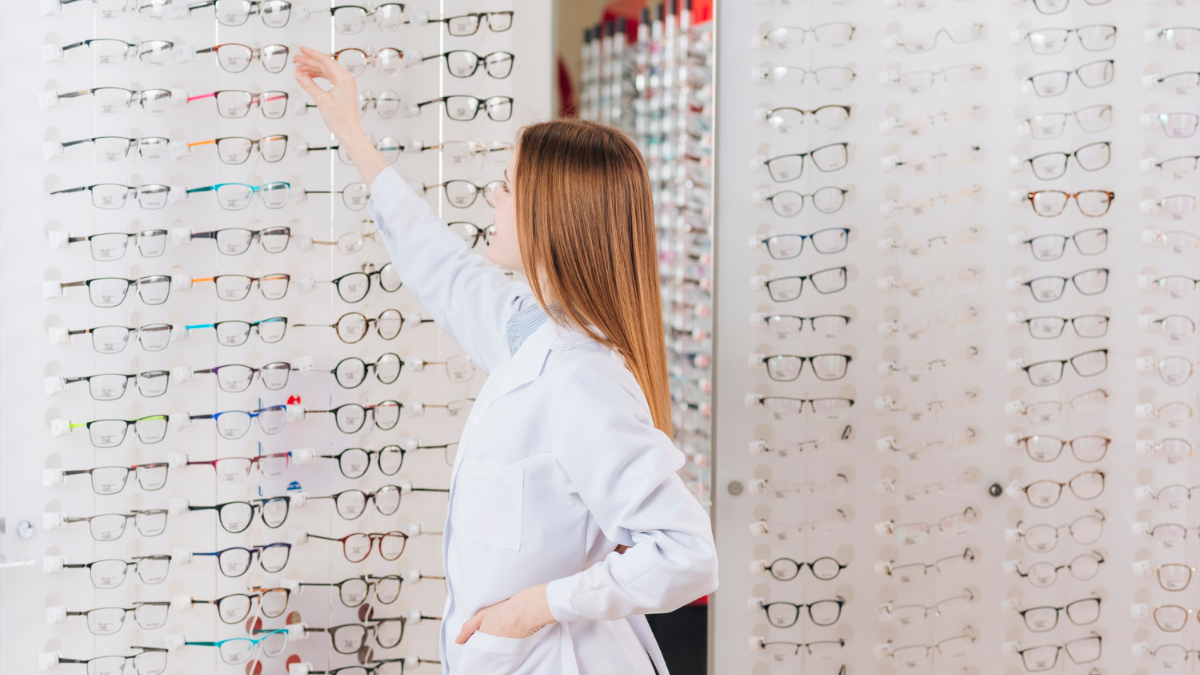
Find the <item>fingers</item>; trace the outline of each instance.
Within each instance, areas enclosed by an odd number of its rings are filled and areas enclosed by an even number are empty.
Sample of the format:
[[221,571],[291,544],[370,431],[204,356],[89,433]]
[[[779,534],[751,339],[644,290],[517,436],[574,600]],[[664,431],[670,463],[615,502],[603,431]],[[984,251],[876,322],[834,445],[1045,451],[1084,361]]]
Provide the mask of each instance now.
[[482,623],[483,612],[481,611],[475,614],[472,618],[465,622],[458,636],[455,641],[458,644],[464,644],[472,634],[478,630]]
[[300,51],[295,58],[296,62],[303,64],[318,71],[320,75],[335,85],[347,78],[352,76],[339,65],[334,58],[327,54],[309,47],[301,46]]

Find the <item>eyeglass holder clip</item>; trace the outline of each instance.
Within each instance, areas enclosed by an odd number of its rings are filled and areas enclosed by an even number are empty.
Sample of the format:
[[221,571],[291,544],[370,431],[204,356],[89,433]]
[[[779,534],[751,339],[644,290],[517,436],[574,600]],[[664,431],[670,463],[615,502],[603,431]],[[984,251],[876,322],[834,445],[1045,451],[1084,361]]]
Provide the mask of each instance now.
[[193,61],[197,58],[197,53],[195,48],[178,42],[173,46],[172,50],[176,63],[180,64]]
[[61,281],[44,281],[42,284],[42,299],[51,299],[64,297],[65,293]]
[[764,155],[757,155],[759,156],[752,157],[749,162],[750,171],[761,171],[767,167],[767,157]]
[[50,396],[66,391],[68,387],[65,377],[61,376],[46,377],[43,381],[43,388],[47,395]]
[[61,141],[46,141],[42,143],[42,155],[44,160],[49,160],[66,155],[66,150]]
[[1148,373],[1156,370],[1156,361],[1154,357],[1138,357],[1136,361],[1136,370],[1140,373]]
[[69,610],[68,606],[63,605],[61,606],[57,606],[47,607],[45,613],[47,625],[51,625],[66,622],[68,618],[67,614]]
[[1150,523],[1143,521],[1131,523],[1131,533],[1136,536],[1149,536],[1151,533]]
[[62,512],[49,512],[43,514],[43,528],[48,530],[55,529],[61,529],[66,527],[66,514]]
[[1000,608],[1003,611],[1014,612],[1018,612],[1020,607],[1019,601],[1015,598],[1008,598],[1001,601]]
[[1148,215],[1159,213],[1161,210],[1161,205],[1159,200],[1150,199],[1146,200],[1139,200],[1138,205],[1139,212],[1143,214]]
[[188,641],[186,634],[181,632],[168,635],[164,640],[164,646],[168,652],[174,651],[186,645],[184,644]]
[[72,422],[68,419],[59,418],[51,421],[50,425],[50,429],[52,437],[73,434]]
[[[38,662],[38,668],[43,671],[57,668],[60,664],[60,660],[62,656],[61,652],[45,652],[39,653],[37,658]],[[43,6],[47,3],[43,2]]]
[[409,22],[410,24],[420,26],[428,25],[431,20],[430,14],[427,12],[415,12]]
[[749,524],[748,526],[751,536],[757,537],[765,535],[770,533],[770,529],[768,523],[764,520],[759,520]]
[[1148,485],[1139,485],[1134,490],[1134,495],[1137,500],[1143,502],[1152,499],[1153,495],[1153,488]]
[[39,108],[43,110],[56,106],[60,103],[60,92],[56,90],[48,90],[37,93],[37,99]]
[[1138,275],[1137,280],[1138,288],[1142,290],[1154,290],[1157,285],[1157,278],[1153,275]]
[[1142,85],[1145,90],[1152,90],[1158,88],[1161,84],[1161,80],[1157,75],[1151,74],[1142,76]]
[[1152,156],[1140,160],[1139,164],[1140,168],[1143,173],[1152,173],[1161,170],[1157,157]]
[[763,455],[768,451],[767,442],[760,440],[749,441],[748,450],[751,457],[758,457]]
[[1015,641],[1010,642],[1006,642],[1001,645],[1002,654],[1009,656],[1017,654],[1020,649],[1020,643]]
[[1138,619],[1143,619],[1150,616],[1149,605],[1142,603],[1136,603],[1131,605],[1131,618]]
[[1151,564],[1149,560],[1140,560],[1134,562],[1132,566],[1133,574],[1137,577],[1142,577],[1147,576],[1153,572]]
[[895,533],[894,527],[895,523],[894,519],[889,521],[879,522],[874,527],[876,533],[879,537],[883,538],[891,535]]
[[57,573],[65,571],[66,558],[61,556],[45,556],[43,559],[42,569],[43,573],[50,574]]
[[60,469],[44,469],[42,473],[42,486],[49,487],[57,485],[62,485],[66,483],[66,476],[64,470]]
[[1019,560],[1006,560],[1003,564],[1003,570],[1005,574],[1011,576],[1017,574],[1019,571]]
[[1012,373],[1018,373],[1026,364],[1024,359],[1010,359],[1012,360],[1007,360],[1005,364],[1007,372]]
[[1015,499],[1019,498],[1023,492],[1023,486],[1018,480],[1014,480],[1005,487],[1004,492],[1008,497]]
[[893,656],[890,642],[886,643],[879,643],[872,646],[872,652],[877,661],[883,661]]
[[194,559],[194,551],[190,549],[186,549],[178,547],[174,547],[171,552],[171,562],[177,564],[190,564]]
[[171,599],[170,609],[181,612],[188,611],[194,608],[194,596],[173,596]]
[[754,611],[761,610],[766,602],[764,598],[755,596],[752,596],[748,598],[747,606],[750,611]]
[[301,662],[297,663],[291,663],[288,667],[288,675],[309,675],[312,671],[312,664],[305,662]]
[[1135,452],[1139,455],[1145,456],[1157,454],[1157,444],[1151,440],[1140,440],[1135,443]]

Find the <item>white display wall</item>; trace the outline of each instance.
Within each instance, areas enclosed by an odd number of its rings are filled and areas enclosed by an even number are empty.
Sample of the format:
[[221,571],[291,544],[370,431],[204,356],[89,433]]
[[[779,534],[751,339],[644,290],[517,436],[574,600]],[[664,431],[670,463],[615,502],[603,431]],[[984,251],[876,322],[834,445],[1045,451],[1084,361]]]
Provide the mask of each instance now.
[[[1154,280],[1196,273],[1196,173],[1155,170],[1155,163],[1200,154],[1200,136],[1168,137],[1158,114],[1192,132],[1199,109],[1194,71],[1200,69],[1195,4],[861,0],[720,3],[718,17],[715,473],[716,532],[722,563],[720,591],[714,603],[714,673],[1171,673],[1194,667],[1194,651],[1185,662],[1163,645],[1194,649],[1199,628],[1193,613],[1178,632],[1160,630],[1153,616],[1157,607],[1196,608],[1197,584],[1166,591],[1152,570],[1164,564],[1196,565],[1196,501],[1145,498],[1172,484],[1196,484],[1186,442],[1196,442],[1194,419],[1146,414],[1177,401],[1195,407],[1196,379],[1188,379],[1197,341],[1189,340],[1197,305],[1190,280],[1166,284]],[[1023,195],[1049,189],[1077,193],[1086,189],[1116,193],[1102,217],[1085,217],[1072,199],[1060,217],[1041,217]],[[820,381],[807,361],[797,380],[771,379],[763,358],[839,354],[852,357],[844,378]],[[776,181],[756,159],[848,142],[848,163],[822,152],[827,173],[808,158],[798,181]],[[801,297],[775,303],[762,281],[845,266],[845,290],[823,294],[807,278]],[[1062,298],[1040,303],[1023,283],[1037,278],[1108,269],[1107,289],[1085,296],[1070,281]],[[846,190],[844,208],[826,215],[807,197],[802,212],[783,218],[758,196],[834,187]],[[1036,317],[1108,316],[1107,332],[1099,337],[1079,337],[1069,323],[1059,339],[1035,339],[1024,321]],[[831,130],[828,110],[787,132],[765,121],[763,110],[786,107],[850,106],[849,120]],[[851,321],[832,337],[807,323],[802,333],[783,335],[763,324],[764,315],[846,315]],[[1050,462],[1055,441],[1033,439],[1036,462],[1019,440],[1036,435],[1112,439],[1099,461],[1079,461],[1069,447]],[[1064,176],[1043,181],[1022,160],[1107,142],[1112,160],[1101,167],[1096,147],[1070,159]],[[1037,115],[1111,105],[1111,124],[1086,112],[1066,121],[1065,133],[1040,140],[1021,121]],[[807,240],[798,258],[774,259],[751,239],[849,228],[842,252],[835,232]],[[808,563],[826,555],[845,566],[834,579],[818,580],[805,567],[792,581],[778,581],[764,568],[781,557]],[[854,400],[845,418],[815,412],[777,415],[772,406],[800,405],[771,397]],[[1019,488],[1038,481],[1070,481],[1088,501],[1064,489],[1060,500],[1044,509],[1030,503]],[[1117,27],[1070,32],[1061,53],[1035,54],[1026,33],[1051,28]],[[772,69],[850,67],[854,80],[836,88]],[[793,627],[786,605],[844,601],[839,621],[818,626],[805,606]],[[1026,77],[1113,60],[1072,74],[1064,93],[1044,88],[1057,83],[1037,79],[1038,92],[1022,87]],[[1060,382],[1043,365],[1033,375],[1044,379],[1035,387],[1020,367],[1101,350],[1067,365]],[[1065,243],[1065,254],[1039,239],[1040,261],[1028,242],[1035,235],[1081,235]],[[1160,359],[1183,356],[1174,384],[1162,379],[1154,366]],[[1016,572],[1062,567],[1043,588]],[[1096,460],[1105,440],[1076,443],[1085,460]],[[1035,418],[1057,406],[1036,403],[1076,401],[1054,419]],[[1077,520],[1099,512],[1104,523],[1094,542],[1087,521]],[[821,624],[836,616],[835,603],[814,609]],[[1054,485],[1036,484],[1031,492],[1052,502]],[[833,292],[841,284],[837,271],[817,279]],[[1060,38],[1038,33],[1033,44],[1051,49]],[[1179,609],[1158,609],[1157,617],[1167,628]],[[838,21],[853,26],[852,40],[838,40]],[[787,26],[821,31],[789,36],[773,31]],[[1146,87],[1169,74],[1193,71],[1163,86]],[[1077,278],[1088,293],[1099,272]],[[1053,127],[1044,118],[1031,130],[1040,135]],[[937,71],[931,87],[917,71]],[[833,357],[818,361],[833,378]],[[1099,319],[1076,321],[1086,333]],[[1169,523],[1190,528],[1182,540]],[[1081,198],[1099,212],[1103,199]],[[1056,172],[1042,157],[1038,170]]]
[[[134,655],[144,647],[169,649],[164,673],[254,672],[266,675],[388,662],[382,671],[437,670],[439,621],[445,597],[440,554],[446,494],[450,473],[444,446],[457,440],[466,413],[449,414],[476,393],[486,375],[462,363],[461,348],[429,321],[406,289],[385,293],[376,274],[364,301],[345,303],[328,281],[388,259],[378,239],[367,237],[359,251],[347,254],[327,244],[350,232],[372,232],[368,212],[349,208],[340,196],[301,192],[343,189],[361,179],[330,151],[296,152],[335,143],[291,76],[292,66],[272,75],[255,60],[240,74],[223,71],[212,54],[157,66],[137,60],[100,66],[87,46],[69,50],[57,61],[53,47],[93,38],[172,41],[175,54],[225,43],[305,45],[331,52],[349,47],[404,50],[404,68],[391,78],[371,66],[360,79],[360,92],[396,92],[403,110],[386,120],[370,107],[363,125],[377,140],[393,137],[408,149],[453,141],[512,142],[520,125],[550,117],[551,3],[542,0],[513,3],[441,1],[408,3],[399,30],[385,33],[375,21],[351,36],[335,30],[328,3],[308,2],[305,21],[298,1],[286,26],[271,28],[255,13],[241,26],[220,25],[209,6],[172,18],[177,3],[154,3],[166,17],[155,19],[132,7],[112,18],[102,16],[114,2],[15,2],[0,21],[5,59],[0,75],[8,94],[2,119],[4,375],[3,552],[3,671],[85,673],[85,667],[65,660]],[[51,196],[49,192],[101,183],[200,187],[229,182],[260,183],[289,181],[290,201],[281,209],[267,209],[259,195],[245,210],[222,210],[213,194],[201,191],[154,211],[130,201],[118,211],[95,208],[85,192]],[[169,138],[174,148],[215,138],[288,134],[288,155],[271,164],[255,149],[243,165],[220,163],[212,145],[198,145],[185,156],[101,162],[88,143],[58,151],[57,143],[108,135]],[[482,185],[499,177],[510,152],[478,153],[461,166],[436,149],[401,152],[394,166],[414,186],[461,178]],[[84,381],[48,396],[57,378],[161,370],[171,371],[165,395],[144,398],[132,382],[118,400],[94,401]],[[116,308],[93,307],[87,289],[58,284],[104,277],[135,278],[171,274],[170,294],[163,305],[144,304],[135,286]],[[142,258],[132,242],[121,259],[97,262],[85,242],[52,246],[64,236],[167,229],[163,255]],[[172,104],[156,115],[139,108],[105,115],[89,96],[58,100],[54,94],[105,86],[171,89]],[[173,324],[167,348],[148,352],[133,339],[120,353],[98,354],[86,333],[62,340],[62,329]],[[133,429],[117,447],[95,448],[85,427],[63,434],[64,424],[169,414],[165,439],[141,442]],[[188,512],[188,507],[288,496],[291,508],[283,525],[268,528],[259,509],[244,532],[228,533],[212,511]],[[80,564],[164,554],[172,556],[164,581],[143,584],[132,569],[117,588],[96,589]],[[287,91],[291,101],[282,119],[266,119],[255,106],[240,120],[218,116],[213,99],[185,99],[231,89]],[[513,97],[512,120],[451,121],[439,105],[427,105],[414,117],[406,105],[450,95]],[[214,241],[177,232],[290,226],[292,238],[283,252],[271,254],[255,240],[241,256],[220,254]],[[101,496],[89,488],[89,476],[60,472],[167,462],[166,486],[144,491],[133,474],[122,491]],[[265,619],[256,601],[245,621],[224,624],[206,601],[257,588],[291,591],[284,614]],[[241,393],[222,392],[214,375],[186,373],[228,364],[260,366],[276,361],[293,365],[286,387],[267,390],[258,377]],[[280,657],[265,658],[261,646],[249,665],[223,663],[216,648],[182,643],[219,641],[287,627],[291,638]],[[165,532],[143,537],[130,519],[121,537],[94,541],[87,524],[59,519],[166,508]],[[457,49],[515,54],[511,77],[450,77],[443,59],[418,60]],[[281,404],[289,407],[284,429],[269,436],[256,420],[240,439],[221,438],[212,419],[180,420],[225,411],[250,411]],[[256,557],[243,577],[224,576],[208,552],[289,543],[291,556],[282,571],[267,572]],[[242,301],[219,300],[211,282],[195,281],[221,274],[260,275],[291,274],[286,297],[268,301],[255,284]],[[400,420],[391,430],[375,428],[370,414],[358,433],[339,432],[332,415],[311,412],[345,404],[376,405],[384,400],[402,403]],[[328,372],[349,356],[372,362],[389,352],[405,361],[397,382],[384,385],[368,370],[365,384],[347,390]],[[397,574],[404,578],[399,598],[387,605],[373,592],[356,608],[341,603],[335,588],[299,586]],[[310,538],[397,531],[409,535],[401,558],[383,560],[378,540],[364,562],[350,563],[338,543]],[[349,311],[374,318],[393,308],[406,319],[399,337],[384,341],[373,325],[361,341],[347,345],[328,327]],[[381,474],[378,453],[362,478],[348,479],[328,456],[353,447],[378,450],[391,443],[407,450],[398,473]],[[398,511],[385,516],[369,501],[358,519],[342,519],[326,496],[356,488],[369,492],[391,485],[403,489]],[[71,613],[99,608],[133,608],[139,602],[172,602],[162,627],[143,630],[131,611],[116,632]],[[231,320],[253,321],[286,316],[284,339],[268,344],[252,333],[244,346],[219,346],[210,323]],[[219,484],[213,465],[187,463],[290,452],[285,469],[266,475],[255,467],[241,483]],[[512,30],[451,37],[445,24],[418,19],[513,10]],[[491,210],[481,196],[469,209],[454,208],[436,188],[428,197],[445,219],[490,226]],[[337,653],[328,635],[303,629],[373,624],[361,650]],[[378,642],[379,618],[406,618],[403,640],[389,649]]]

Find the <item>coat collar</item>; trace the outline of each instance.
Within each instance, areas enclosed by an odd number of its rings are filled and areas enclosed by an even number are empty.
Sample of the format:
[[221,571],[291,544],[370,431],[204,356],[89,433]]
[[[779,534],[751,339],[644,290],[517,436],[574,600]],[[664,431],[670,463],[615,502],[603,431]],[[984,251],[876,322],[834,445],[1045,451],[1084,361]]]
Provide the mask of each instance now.
[[498,383],[495,397],[498,398],[520,387],[533,381],[543,372],[546,361],[551,351],[568,350],[593,341],[589,336],[556,323],[552,318],[548,318],[520,346],[504,370]]

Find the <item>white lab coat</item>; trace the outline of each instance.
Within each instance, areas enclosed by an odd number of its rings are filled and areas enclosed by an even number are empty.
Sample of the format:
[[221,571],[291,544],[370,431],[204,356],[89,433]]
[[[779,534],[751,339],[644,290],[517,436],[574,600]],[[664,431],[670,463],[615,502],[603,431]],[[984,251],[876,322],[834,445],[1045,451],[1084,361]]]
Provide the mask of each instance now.
[[[444,672],[459,675],[651,675],[651,659],[661,675],[668,672],[643,614],[670,611],[713,591],[717,585],[717,564],[710,519],[676,474],[685,459],[667,436],[654,427],[646,400],[621,356],[584,335],[547,320],[510,357],[505,332],[508,318],[535,301],[527,282],[510,279],[469,248],[391,168],[372,181],[369,208],[403,283],[488,376],[467,420],[451,476],[449,508],[443,538],[448,594],[440,640]],[[523,639],[475,633],[463,646],[453,642],[463,624],[479,610],[547,581],[549,607],[558,621]],[[617,543],[632,547],[623,554],[614,553]]]

